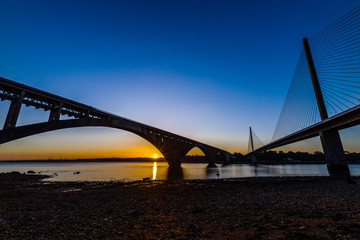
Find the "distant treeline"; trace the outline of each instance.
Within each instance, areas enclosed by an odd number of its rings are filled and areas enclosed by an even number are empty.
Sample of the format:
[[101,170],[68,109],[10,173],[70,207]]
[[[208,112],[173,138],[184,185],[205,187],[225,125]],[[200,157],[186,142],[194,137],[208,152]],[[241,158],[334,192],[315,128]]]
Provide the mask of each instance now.
[[[266,151],[256,155],[256,161],[259,163],[277,164],[306,163],[325,163],[325,157],[323,153],[318,151],[313,153],[303,152],[294,152],[290,151],[286,153],[282,151]],[[165,162],[167,161],[163,158],[117,158],[107,158],[85,159],[58,159],[36,160],[19,160],[1,161],[4,162]],[[209,163],[209,159],[205,156],[195,155],[187,155],[182,162],[185,163]],[[234,153],[232,158],[230,159],[230,163],[238,164],[245,163],[252,163],[251,158],[240,153]],[[360,163],[360,153],[353,153],[345,152],[346,159],[348,163]],[[224,156],[220,156],[215,163],[224,163],[225,161]]]
[[165,162],[167,161],[163,158],[140,158],[142,157],[136,158],[118,158],[112,157],[114,158],[104,158],[84,159],[52,159],[32,160],[6,160],[1,162]]
[[[144,157],[132,158],[118,158],[115,157],[111,158],[104,158],[82,159],[54,159],[30,160],[4,160],[0,162],[166,162],[165,158],[159,157],[161,158],[148,158]],[[206,163],[208,162],[206,157],[205,156],[193,155],[187,155],[183,161],[183,162],[188,163]]]
[[[278,151],[280,152],[274,151],[266,151],[256,155],[256,161],[260,163],[262,162],[265,163],[325,163],[325,157],[324,153],[317,151],[313,153],[296,151],[298,152],[289,151],[289,152]],[[250,163],[252,162],[251,158],[247,157],[240,153],[234,153],[234,157],[232,161],[234,163]],[[345,152],[345,156],[348,163],[360,163],[360,153],[353,153]]]
[[[297,151],[299,152],[294,152],[290,151],[288,152],[278,151],[280,152],[274,151],[265,151],[267,152],[258,153],[256,156],[256,161],[262,163],[260,162],[267,163],[302,163],[300,162],[309,163],[318,163],[325,162],[325,157],[323,153],[317,151],[313,153],[303,152]],[[252,162],[251,158],[247,157],[246,157],[240,153],[235,153],[234,156],[235,156],[234,161],[237,162],[241,162],[250,163]]]

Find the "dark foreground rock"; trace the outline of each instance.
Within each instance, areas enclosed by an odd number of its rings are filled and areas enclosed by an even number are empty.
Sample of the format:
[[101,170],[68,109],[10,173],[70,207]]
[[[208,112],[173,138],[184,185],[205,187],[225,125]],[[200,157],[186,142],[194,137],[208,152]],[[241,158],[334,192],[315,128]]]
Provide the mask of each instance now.
[[[327,178],[250,178],[233,181],[187,181],[157,182],[147,181],[128,184],[120,183],[63,183],[18,182],[0,181],[0,239],[203,239],[360,239],[360,185],[346,183],[346,181]],[[353,179],[358,183],[360,179]]]
[[0,173],[0,183],[9,183],[20,182],[24,183],[29,182],[35,182],[51,177],[48,175],[43,175],[37,174],[33,171],[28,171],[28,174],[16,172],[2,173]]

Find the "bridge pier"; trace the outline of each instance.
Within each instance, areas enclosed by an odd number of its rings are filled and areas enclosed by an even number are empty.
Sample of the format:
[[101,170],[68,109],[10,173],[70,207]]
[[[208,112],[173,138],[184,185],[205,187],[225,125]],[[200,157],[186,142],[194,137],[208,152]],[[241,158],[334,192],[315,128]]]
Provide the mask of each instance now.
[[175,158],[165,157],[165,159],[168,163],[170,168],[180,168],[181,166],[181,165],[183,158]]
[[228,153],[225,153],[225,163],[230,163],[231,159],[232,159],[233,155]]
[[[181,166],[181,164],[186,155],[186,149],[179,145],[181,144],[176,144],[168,143],[164,142],[160,147],[157,147],[159,150],[161,152],[171,168],[180,168]],[[165,151],[163,150],[166,149]]]
[[229,163],[231,159],[232,154],[231,154],[227,152],[221,151],[216,150],[218,149],[210,149],[212,150],[208,150],[204,151],[206,158],[208,159],[209,165],[216,165],[214,164],[220,162],[223,163]]
[[207,169],[210,168],[215,168],[217,167],[215,163],[216,163],[217,159],[217,152],[213,151],[207,151],[205,152],[205,156],[206,158],[208,163],[207,168]]
[[254,154],[252,154],[251,157],[252,164],[257,164],[257,162],[256,155]]
[[208,151],[210,150],[207,151],[204,153],[207,160],[210,166],[215,166],[215,164],[217,160],[217,152],[215,151]]
[[169,166],[168,169],[167,175],[167,179],[170,180],[183,179],[183,168],[182,170],[181,166],[177,167]]
[[346,178],[350,177],[350,173],[348,165],[345,156],[340,136],[338,131],[326,131],[324,132],[320,132],[320,137],[326,160],[327,164],[327,168],[330,176],[337,177],[346,177]]

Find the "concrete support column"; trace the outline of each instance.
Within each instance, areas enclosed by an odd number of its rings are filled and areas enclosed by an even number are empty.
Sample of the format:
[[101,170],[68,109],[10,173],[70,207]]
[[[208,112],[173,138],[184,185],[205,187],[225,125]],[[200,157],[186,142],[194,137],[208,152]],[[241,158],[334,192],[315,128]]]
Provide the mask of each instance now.
[[215,164],[217,160],[217,151],[211,151],[207,150],[205,153],[205,155],[210,165],[215,165]]
[[20,111],[24,96],[25,96],[25,91],[23,91],[19,94],[19,98],[16,100],[12,101],[9,109],[5,123],[3,129],[13,128],[17,125],[16,124]]
[[49,123],[51,121],[55,121],[60,120],[61,110],[63,104],[61,103],[55,108],[51,109],[49,117],[49,121],[48,119]]
[[231,159],[232,159],[232,155],[227,153],[225,155],[225,159],[226,163],[230,163]]
[[251,155],[251,160],[253,164],[256,164],[257,162],[256,155],[254,154]]
[[183,151],[181,150],[181,146],[171,146],[171,148],[165,152],[163,152],[160,150],[167,161],[169,165],[169,167],[180,167],[183,160],[186,154],[185,151]]
[[176,167],[169,165],[168,171],[167,174],[167,179],[170,180],[183,179],[183,168],[182,170],[181,166],[174,166]]
[[173,156],[168,156],[164,158],[167,160],[167,161],[169,165],[169,167],[176,168],[181,166],[181,164],[183,157]]
[[327,168],[330,175],[336,177],[349,177],[350,173],[344,152],[340,136],[338,131],[326,131],[320,133],[320,137],[325,156],[327,164]]

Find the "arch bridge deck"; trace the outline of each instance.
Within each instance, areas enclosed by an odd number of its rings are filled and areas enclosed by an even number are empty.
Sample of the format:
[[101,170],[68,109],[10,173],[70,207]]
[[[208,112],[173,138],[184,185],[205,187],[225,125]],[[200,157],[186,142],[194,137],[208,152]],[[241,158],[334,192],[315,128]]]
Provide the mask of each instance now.
[[[221,156],[224,161],[230,159],[231,155],[229,152],[161,129],[122,117],[93,107],[22,84],[0,77],[0,99],[11,101],[10,107],[2,130],[0,130],[0,144],[4,143],[32,135],[54,130],[74,127],[97,126],[111,127],[120,129],[134,133],[145,139],[155,146],[163,155],[168,162],[170,166],[175,166],[180,165],[182,160],[185,156],[192,148],[197,147],[202,150],[210,162],[214,162]],[[17,121],[22,105],[35,107],[37,109],[42,109],[45,111],[50,111],[48,121],[39,123],[22,126],[16,126]],[[61,115],[66,115],[74,119],[61,120]]]

